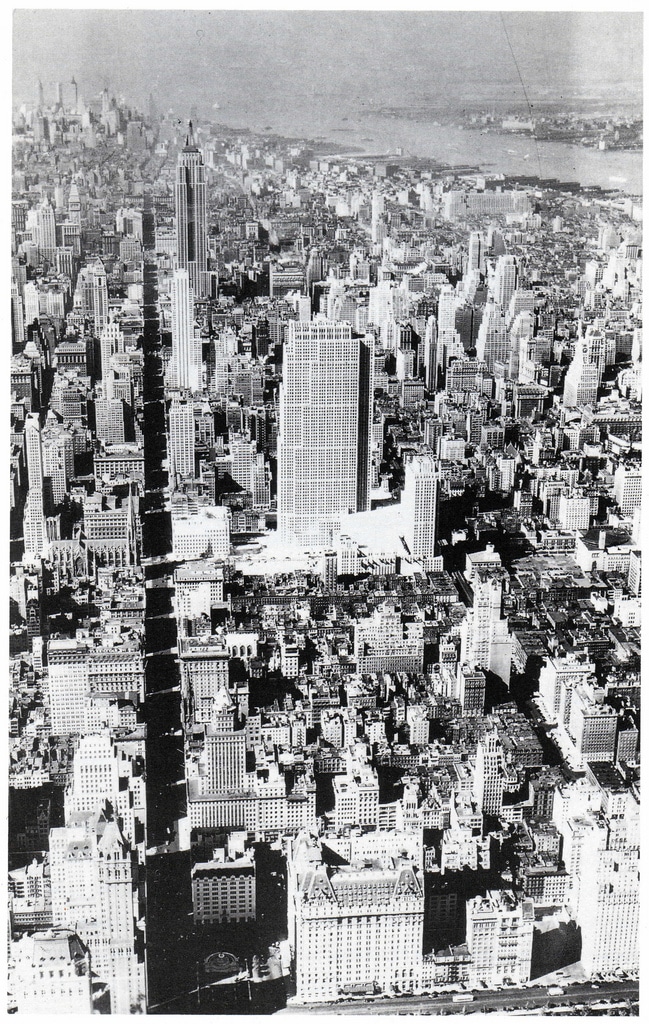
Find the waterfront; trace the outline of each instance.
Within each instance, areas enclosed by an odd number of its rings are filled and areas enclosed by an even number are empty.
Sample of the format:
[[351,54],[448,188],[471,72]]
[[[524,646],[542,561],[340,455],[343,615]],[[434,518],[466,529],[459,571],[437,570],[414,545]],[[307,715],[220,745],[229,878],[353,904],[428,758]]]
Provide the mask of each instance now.
[[331,144],[331,153],[396,154],[400,148],[404,155],[430,158],[445,164],[460,166],[480,166],[483,170],[512,175],[533,175],[620,190],[632,195],[642,195],[642,153],[638,151],[604,151],[560,142],[536,141],[531,137],[469,129],[447,124],[435,124],[433,118],[425,123],[404,117],[355,111],[342,105],[327,104],[328,97],[312,97],[288,108],[266,109],[261,115],[243,103],[226,107],[213,114],[221,123],[262,133],[274,132],[288,136],[319,136]]

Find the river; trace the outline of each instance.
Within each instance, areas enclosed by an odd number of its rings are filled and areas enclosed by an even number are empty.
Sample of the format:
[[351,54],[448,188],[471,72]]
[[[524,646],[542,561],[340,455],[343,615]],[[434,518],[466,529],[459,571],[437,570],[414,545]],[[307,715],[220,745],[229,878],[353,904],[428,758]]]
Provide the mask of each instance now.
[[398,147],[407,155],[431,158],[445,164],[461,166],[478,166],[487,171],[509,174],[533,175],[620,190],[631,195],[642,195],[642,153],[638,151],[603,151],[560,142],[536,141],[532,138],[463,128],[451,125],[417,121],[401,116],[387,116],[369,112],[362,114],[343,103],[332,111],[324,98],[321,104],[317,97],[302,97],[289,105],[266,106],[261,116],[258,108],[243,102],[213,112],[213,117],[230,126],[247,127],[257,132],[271,131],[288,136],[323,137],[332,144],[332,153],[359,152],[370,154],[396,153]]

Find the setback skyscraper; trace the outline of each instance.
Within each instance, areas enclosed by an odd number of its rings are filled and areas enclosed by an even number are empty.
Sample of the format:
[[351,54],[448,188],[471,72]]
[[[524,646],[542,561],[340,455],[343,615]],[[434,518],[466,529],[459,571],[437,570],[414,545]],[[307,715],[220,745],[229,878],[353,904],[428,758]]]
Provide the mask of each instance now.
[[185,147],[178,156],[175,192],[178,267],[188,272],[191,287],[196,295],[203,295],[205,291],[205,277],[207,270],[207,225],[205,173],[202,154],[195,144],[191,121]]
[[350,324],[321,321],[307,323],[291,322],[285,347],[283,382],[280,395],[278,526],[284,542],[318,546],[329,543],[339,527],[341,516],[369,509],[370,446],[373,388],[373,354],[369,340],[353,338]]

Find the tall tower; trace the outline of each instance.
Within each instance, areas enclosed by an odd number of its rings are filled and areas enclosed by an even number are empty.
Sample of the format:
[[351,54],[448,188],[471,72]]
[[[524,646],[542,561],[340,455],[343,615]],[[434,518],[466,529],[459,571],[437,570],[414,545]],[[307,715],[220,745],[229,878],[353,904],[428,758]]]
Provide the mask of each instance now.
[[43,459],[41,433],[39,419],[37,413],[29,413],[25,421],[25,449],[27,462],[29,490],[42,490],[43,484]]
[[175,387],[197,391],[201,389],[201,340],[194,337],[194,291],[191,285],[191,274],[185,269],[180,269],[174,272],[171,289],[172,331],[172,355]]
[[498,302],[489,301],[485,306],[482,320],[478,334],[476,348],[477,358],[486,362],[488,369],[494,371],[496,364],[508,368],[510,355],[510,340],[503,309]]
[[195,433],[193,401],[174,397],[171,402],[169,414],[169,460],[172,477],[194,476],[195,446]]
[[511,669],[512,645],[507,618],[502,616],[502,602],[505,574],[500,564],[487,563],[476,566],[471,582],[473,590],[473,606],[461,624],[461,661],[473,668],[480,668],[491,671],[509,685]]
[[102,261],[98,258],[87,267],[83,268],[76,287],[81,290],[82,303],[84,313],[93,319],[94,330],[99,333],[106,324],[108,317],[108,296],[107,275]]
[[14,351],[18,350],[23,344],[25,340],[24,307],[22,298],[19,287],[16,281],[12,279],[11,289],[12,347]]
[[54,210],[46,199],[38,208],[36,212],[36,236],[35,240],[42,255],[50,259],[53,257],[56,249],[56,227]]
[[502,746],[496,730],[489,732],[478,741],[476,757],[475,782],[475,796],[482,811],[487,814],[497,815],[501,812],[504,783],[504,758]]
[[202,295],[206,293],[207,251],[207,222],[205,173],[202,155],[194,141],[192,123],[190,122],[185,146],[178,157],[175,192],[178,268],[188,271],[191,286],[195,294]]
[[584,337],[578,340],[574,357],[566,374],[564,385],[563,401],[565,406],[574,407],[585,405],[595,405],[605,366],[605,350],[606,340],[603,332],[589,327]]
[[124,335],[120,328],[119,323],[111,319],[110,321],[106,323],[101,331],[100,338],[101,366],[101,376],[105,387],[106,395],[109,399],[113,397],[112,393],[110,376],[110,359],[114,354],[124,352]]
[[373,397],[373,340],[353,338],[350,324],[323,321],[291,322],[285,347],[283,381],[280,393],[278,523],[281,536],[288,543],[328,545],[339,528],[341,517],[351,512],[367,510],[370,506],[370,450]]
[[78,87],[74,76],[71,81],[72,90],[72,94],[71,113],[78,113]]
[[71,223],[81,224],[81,204],[78,186],[76,182],[73,181],[70,188],[68,203],[68,218]]
[[61,82],[57,82],[56,84],[55,105],[55,109],[61,110],[63,106],[62,91],[62,86]]
[[512,297],[516,289],[518,272],[515,257],[511,255],[503,255],[498,258],[494,276],[494,297],[496,301],[503,309],[507,309],[510,303]]
[[25,429],[25,447],[28,475],[28,492],[23,515],[23,530],[25,554],[29,556],[40,556],[46,541],[46,530],[44,512],[44,498],[43,494],[44,476],[42,441],[38,415],[33,413],[26,416]]
[[405,485],[401,500],[404,535],[413,559],[426,563],[434,558],[438,517],[439,491],[439,475],[435,459],[429,455],[414,456],[405,466]]
[[36,93],[37,111],[42,112],[45,107],[43,86],[41,81],[39,78],[37,85],[37,95]]

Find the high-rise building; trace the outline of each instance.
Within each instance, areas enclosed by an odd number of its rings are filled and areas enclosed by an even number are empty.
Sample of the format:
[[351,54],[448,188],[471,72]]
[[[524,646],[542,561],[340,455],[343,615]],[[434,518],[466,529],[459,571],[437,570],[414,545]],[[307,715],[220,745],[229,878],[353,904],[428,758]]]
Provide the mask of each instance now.
[[201,362],[201,339],[195,337],[194,326],[194,292],[190,284],[190,276],[187,270],[180,269],[174,272],[171,288],[172,331],[172,376],[174,385],[179,388],[197,391],[201,388],[202,367]]
[[175,197],[178,268],[188,272],[190,285],[195,295],[204,295],[206,291],[207,259],[207,220],[205,172],[202,155],[195,143],[191,121],[185,146],[178,156],[175,189]]
[[289,941],[294,962],[297,1001],[332,1001],[343,994],[362,991],[414,991],[421,973],[424,905],[423,885],[414,863],[408,858],[367,858],[346,864],[339,861],[334,867],[325,864],[321,843],[303,831],[294,842],[289,864]]
[[94,262],[83,268],[80,272],[75,295],[75,306],[78,293],[83,313],[93,321],[94,330],[99,334],[107,322],[108,318],[108,292],[106,271],[102,262],[97,258]]
[[531,900],[521,899],[510,890],[490,890],[485,897],[477,896],[467,902],[467,945],[472,959],[470,971],[471,985],[483,982],[492,987],[500,986],[507,981],[520,985],[525,984],[530,977],[534,923],[534,905]]
[[32,281],[28,281],[25,285],[23,290],[24,308],[25,324],[29,326],[40,317],[40,305],[39,290],[37,284]]
[[573,359],[567,371],[564,383],[563,404],[568,407],[596,404],[598,390],[601,382],[606,360],[606,339],[604,333],[589,327],[584,336],[578,339]]
[[46,199],[36,210],[36,224],[34,234],[34,239],[42,256],[52,260],[56,250],[56,232],[55,213],[53,208]]
[[497,302],[489,301],[485,306],[476,344],[476,352],[478,360],[484,360],[490,371],[499,370],[502,376],[509,366],[510,350],[510,339],[503,307]]
[[640,898],[639,853],[637,848],[623,849],[600,849],[589,862],[582,878],[579,922],[582,934],[581,963],[587,973],[608,972],[621,968],[625,970],[637,970],[639,965],[639,902]]
[[142,889],[135,853],[115,820],[107,820],[101,811],[77,814],[74,823],[50,831],[53,918],[56,927],[69,927],[72,920],[80,937],[88,945],[94,978],[108,986],[111,1013],[127,1014],[143,1004],[145,989],[145,975],[142,936],[138,935],[138,921],[141,915],[140,897]]
[[235,728],[233,708],[225,690],[223,694],[221,706],[225,709],[220,711],[216,703],[212,715],[212,720],[206,727],[204,754],[204,773],[201,777],[201,787],[204,794],[236,793],[244,790],[246,762],[246,735],[244,730]]
[[124,353],[125,343],[124,335],[118,322],[112,319],[103,326],[100,335],[101,375],[105,386],[107,387],[109,383],[110,373],[110,359],[115,353]]
[[239,855],[233,851],[226,859],[226,850],[216,848],[211,860],[194,864],[191,871],[193,912],[195,924],[215,924],[232,921],[253,921],[256,916],[256,876],[254,851],[246,851]]
[[572,653],[565,656],[546,657],[539,676],[539,690],[546,714],[551,721],[556,720],[566,727],[569,725],[573,690],[579,683],[586,683],[594,674],[596,665],[585,657],[581,658]]
[[35,488],[29,491],[25,503],[23,515],[23,531],[25,556],[36,560],[42,553],[47,540],[46,525],[43,508],[43,492]]
[[515,257],[510,255],[503,255],[498,258],[494,274],[493,292],[495,301],[499,304],[501,308],[507,310],[510,304],[512,296],[516,290],[517,278],[518,271]]
[[66,639],[53,639],[48,642],[49,687],[51,718],[51,730],[53,735],[63,735],[83,732],[85,720],[85,699],[89,688],[88,679],[88,646],[81,641]]
[[461,624],[461,662],[466,663],[472,668],[485,669],[497,674],[508,686],[511,670],[512,642],[508,627],[507,618],[502,616],[502,602],[504,582],[504,573],[499,563],[486,563],[475,567],[471,581],[474,598],[472,607]]
[[352,338],[351,325],[320,320],[309,323],[291,322],[284,352],[283,384],[280,392],[278,518],[279,533],[285,542],[317,546],[330,545],[342,517],[351,512],[368,510],[370,500],[370,449],[373,401],[373,355],[371,339]]
[[95,400],[95,432],[97,438],[107,444],[123,444],[125,439],[124,404],[120,398],[102,398]]
[[439,508],[439,499],[440,477],[435,459],[429,455],[413,456],[405,465],[405,484],[401,497],[401,509],[404,531],[404,537],[413,559],[421,562],[425,565],[434,559]]
[[172,478],[193,477],[195,470],[195,429],[193,401],[188,398],[174,397],[171,402],[169,412],[169,465]]
[[477,746],[475,776],[475,794],[479,807],[485,814],[497,815],[501,812],[505,777],[505,765],[503,748],[495,728],[480,738]]
[[614,475],[614,486],[613,493],[616,501],[624,515],[631,515],[641,506],[642,492],[642,473],[640,468],[636,465],[627,466],[622,463],[618,467]]
[[12,336],[12,348],[15,350],[21,347],[25,339],[24,306],[19,287],[16,281],[12,279],[11,288],[11,314]]
[[41,432],[38,414],[32,412],[26,416],[24,431],[25,441],[25,451],[27,464],[28,482],[30,491],[34,489],[42,491],[44,474],[43,467],[43,457]]

